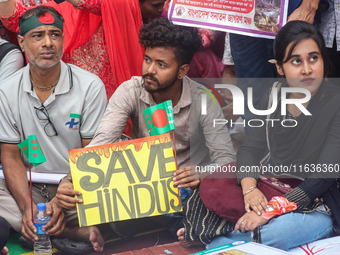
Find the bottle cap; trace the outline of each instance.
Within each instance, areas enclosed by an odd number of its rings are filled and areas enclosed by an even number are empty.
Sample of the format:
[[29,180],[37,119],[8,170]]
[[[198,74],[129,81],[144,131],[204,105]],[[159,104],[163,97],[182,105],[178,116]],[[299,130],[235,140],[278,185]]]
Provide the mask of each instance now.
[[37,209],[40,211],[45,211],[46,210],[46,206],[45,203],[38,203],[37,205]]

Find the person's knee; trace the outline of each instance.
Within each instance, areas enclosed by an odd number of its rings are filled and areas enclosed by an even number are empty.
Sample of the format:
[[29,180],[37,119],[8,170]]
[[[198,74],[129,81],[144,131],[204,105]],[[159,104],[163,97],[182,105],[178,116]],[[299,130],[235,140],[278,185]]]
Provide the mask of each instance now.
[[261,243],[280,249],[285,250],[290,250],[291,238],[294,238],[294,224],[296,224],[296,220],[294,220],[294,213],[289,213],[276,218],[272,219],[269,223],[261,228]]
[[267,226],[263,226],[261,230],[261,243],[277,248],[284,250],[288,250],[301,245],[321,239],[326,238],[331,236],[333,231],[332,228],[332,221],[330,216],[317,212],[303,214],[305,213],[289,213],[278,217],[272,220]]
[[9,191],[6,185],[5,180],[0,180],[0,217],[4,218],[10,226],[18,232],[21,232],[21,226],[22,216],[18,206],[16,202]]
[[223,245],[227,244],[232,242],[232,240],[226,237],[222,236],[217,236],[219,237],[215,237],[212,241],[212,242],[206,245],[206,249],[210,249]]
[[[16,231],[20,233],[21,233],[21,228],[22,218],[20,217],[15,217],[12,215],[8,215],[9,214],[5,215],[0,215],[0,218],[4,221],[5,221],[9,229],[11,227]],[[0,224],[3,224],[1,221]],[[1,227],[0,229],[1,231]],[[7,217],[8,216],[10,217]]]
[[261,234],[261,243],[272,247],[287,251],[291,248],[290,241],[289,239],[291,235],[292,236],[292,233],[290,233],[290,235],[285,235],[288,233],[284,233],[279,231],[273,231],[273,232],[270,236],[266,236]]

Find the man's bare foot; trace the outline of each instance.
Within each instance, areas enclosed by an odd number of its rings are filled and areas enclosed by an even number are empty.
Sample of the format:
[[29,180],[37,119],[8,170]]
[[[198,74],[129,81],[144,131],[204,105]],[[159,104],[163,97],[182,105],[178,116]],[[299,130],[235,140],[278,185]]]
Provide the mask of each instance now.
[[104,240],[98,228],[96,227],[89,227],[89,239],[93,246],[94,250],[98,252],[102,252],[104,248]]
[[203,242],[197,241],[184,240],[184,233],[185,229],[184,228],[180,228],[177,232],[178,239],[183,246],[187,248],[199,246],[203,246],[205,244],[201,243]]
[[7,247],[6,246],[0,251],[0,255],[9,255],[8,251],[9,251]]
[[79,228],[80,227],[65,228],[64,235],[69,238],[74,240],[85,241],[85,242],[89,241],[93,244],[93,249],[98,252],[102,252],[104,248],[104,240],[99,229],[95,226],[87,226],[89,227],[85,227]]
[[178,240],[180,241],[184,240],[184,228],[180,228],[177,232]]

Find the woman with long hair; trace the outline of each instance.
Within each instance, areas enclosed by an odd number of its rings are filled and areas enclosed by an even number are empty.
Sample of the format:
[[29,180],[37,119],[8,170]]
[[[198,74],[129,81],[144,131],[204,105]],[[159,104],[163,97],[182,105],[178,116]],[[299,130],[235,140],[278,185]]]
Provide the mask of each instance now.
[[[267,115],[255,117],[267,123],[261,127],[248,127],[245,140],[238,153],[237,158],[238,180],[242,188],[246,213],[235,224],[219,220],[214,221],[218,224],[209,223],[209,231],[204,230],[212,241],[206,247],[210,248],[237,241],[256,241],[267,245],[286,250],[320,239],[330,237],[336,233],[340,234],[340,195],[338,178],[340,168],[340,89],[325,79],[327,72],[327,59],[325,45],[322,35],[313,25],[302,21],[290,21],[277,34],[274,45],[275,64],[278,72],[283,78],[279,81],[274,82],[273,86],[262,99],[259,110],[266,110],[271,109],[277,97],[277,108]],[[257,180],[260,174],[258,171],[245,171],[245,169],[261,169],[263,165],[292,170],[288,174],[293,178],[298,178],[302,180],[301,184],[281,197],[273,197],[269,203],[263,193],[258,189]],[[178,231],[180,241],[188,237],[188,229]],[[266,162],[262,161],[266,154]],[[269,122],[265,119],[275,120]]]

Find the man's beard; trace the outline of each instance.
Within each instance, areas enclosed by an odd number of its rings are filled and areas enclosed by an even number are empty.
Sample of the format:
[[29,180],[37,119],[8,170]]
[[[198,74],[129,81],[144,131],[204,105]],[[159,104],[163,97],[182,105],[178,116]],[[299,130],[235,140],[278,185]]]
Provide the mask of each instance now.
[[33,56],[32,52],[24,43],[24,47],[28,61],[30,64],[38,67],[42,69],[48,69],[55,66],[59,63],[62,58],[63,54],[63,50],[58,54],[56,51],[56,57],[54,62],[43,64],[39,62],[41,61],[36,61],[30,58],[30,56]]
[[[159,81],[153,74],[147,73],[143,75],[142,76],[142,85],[145,89],[148,92],[152,94],[153,93],[161,92],[164,91],[168,90],[174,85],[177,80],[178,73],[177,72],[173,79],[166,83],[162,84],[161,85]],[[148,78],[153,81],[157,83],[158,87],[157,89],[149,89],[149,88],[145,86],[145,79]]]

